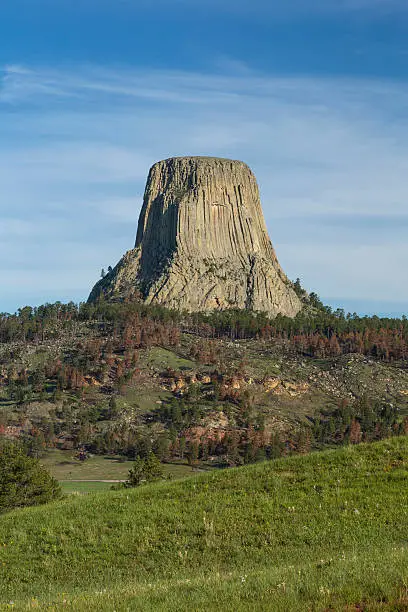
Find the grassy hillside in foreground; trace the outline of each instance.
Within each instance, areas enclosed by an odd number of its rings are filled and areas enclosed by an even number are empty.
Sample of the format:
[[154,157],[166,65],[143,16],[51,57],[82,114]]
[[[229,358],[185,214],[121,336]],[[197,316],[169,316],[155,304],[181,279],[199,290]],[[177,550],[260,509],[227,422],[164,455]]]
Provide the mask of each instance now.
[[376,443],[288,458],[241,468],[203,474],[182,481],[158,483],[133,490],[113,491],[68,499],[46,506],[15,511],[0,517],[0,609],[5,609],[144,610],[406,610],[408,603],[408,441],[406,437]]

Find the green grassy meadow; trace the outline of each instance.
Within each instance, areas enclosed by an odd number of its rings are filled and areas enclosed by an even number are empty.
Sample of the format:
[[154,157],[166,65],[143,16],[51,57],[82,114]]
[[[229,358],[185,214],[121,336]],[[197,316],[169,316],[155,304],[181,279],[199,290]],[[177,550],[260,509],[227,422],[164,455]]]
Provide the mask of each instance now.
[[194,361],[178,355],[175,351],[156,346],[155,347],[151,347],[142,361],[146,365],[152,368],[160,370],[164,370],[167,368],[171,368],[175,370],[190,370],[196,368],[196,364]]
[[126,479],[128,471],[132,465],[133,461],[121,461],[116,457],[107,457],[99,455],[95,455],[83,462],[74,459],[75,451],[63,451],[50,448],[40,460],[47,468],[57,480],[63,481],[70,480],[121,480]]
[[[129,471],[134,462],[117,457],[93,455],[83,462],[74,459],[74,451],[67,451],[51,449],[41,458],[41,462],[60,483],[65,493],[87,493],[106,490],[110,488],[114,482],[122,481],[127,479]],[[187,463],[182,461],[163,464],[164,475],[172,479],[184,478],[193,474],[192,469]]]
[[47,506],[18,510],[0,516],[0,609],[105,610],[271,610],[275,611],[334,610],[408,610],[408,438],[401,437],[381,442],[292,457],[235,469],[211,472],[172,482],[161,482],[130,490],[94,493],[84,496],[72,496]]
[[113,484],[114,483],[109,482],[99,481],[61,481],[60,483],[62,490],[64,494],[86,494],[90,493],[110,490]]

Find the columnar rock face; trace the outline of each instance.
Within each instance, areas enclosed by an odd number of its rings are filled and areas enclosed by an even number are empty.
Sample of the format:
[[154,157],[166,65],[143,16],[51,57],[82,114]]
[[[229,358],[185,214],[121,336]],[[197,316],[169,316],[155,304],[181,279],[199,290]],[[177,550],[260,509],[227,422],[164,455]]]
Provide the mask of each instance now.
[[301,307],[299,300],[278,262],[265,226],[256,179],[248,166],[243,162],[224,159],[200,157],[181,157],[158,162],[150,170],[138,225],[135,248],[127,252],[114,269],[93,288],[89,300],[94,301],[102,292],[107,299],[141,295],[146,304],[157,303],[175,309],[193,311],[207,311],[224,308],[247,309],[266,312],[273,316],[279,313],[294,317]]

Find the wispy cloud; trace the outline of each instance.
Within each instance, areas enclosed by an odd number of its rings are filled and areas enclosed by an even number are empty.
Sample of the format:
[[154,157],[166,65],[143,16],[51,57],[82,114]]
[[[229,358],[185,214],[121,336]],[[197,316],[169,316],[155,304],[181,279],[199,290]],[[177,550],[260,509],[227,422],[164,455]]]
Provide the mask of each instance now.
[[[405,235],[400,227],[407,213],[408,129],[408,86],[402,82],[357,79],[277,78],[257,74],[225,58],[225,74],[143,71],[121,68],[109,70],[91,66],[62,71],[11,65],[2,69],[0,80],[0,260],[11,262],[2,273],[2,296],[8,308],[18,299],[28,302],[39,282],[44,298],[55,299],[62,294],[65,277],[75,299],[84,298],[102,266],[112,265],[133,243],[145,178],[152,162],[172,155],[205,154],[245,159],[254,169],[260,184],[266,220],[283,265],[291,277],[301,276],[307,286],[325,296],[375,300],[381,290],[393,302],[408,302],[408,290],[401,281],[408,263]],[[28,288],[23,300],[21,287]]]

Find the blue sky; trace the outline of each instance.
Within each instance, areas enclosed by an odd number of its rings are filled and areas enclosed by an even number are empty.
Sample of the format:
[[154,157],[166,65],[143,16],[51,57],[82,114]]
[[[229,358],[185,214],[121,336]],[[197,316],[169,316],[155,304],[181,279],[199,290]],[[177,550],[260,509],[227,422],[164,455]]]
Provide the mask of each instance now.
[[46,301],[85,300],[102,267],[113,266],[127,249],[133,246],[144,183],[151,163],[173,155],[216,155],[246,160],[257,175],[268,229],[284,269],[292,280],[299,276],[306,288],[317,292],[326,302],[352,311],[402,314],[408,312],[408,205],[408,2],[400,0],[172,0],[1,0],[0,17],[0,312]]

